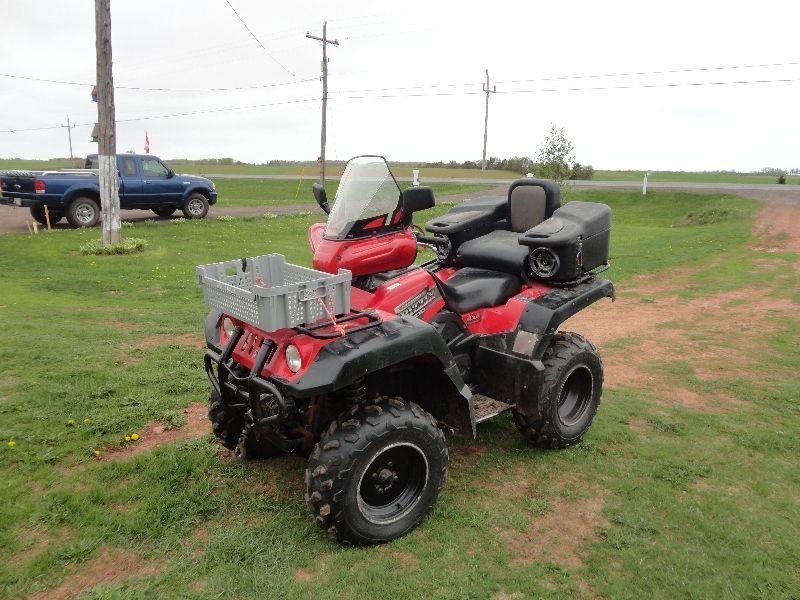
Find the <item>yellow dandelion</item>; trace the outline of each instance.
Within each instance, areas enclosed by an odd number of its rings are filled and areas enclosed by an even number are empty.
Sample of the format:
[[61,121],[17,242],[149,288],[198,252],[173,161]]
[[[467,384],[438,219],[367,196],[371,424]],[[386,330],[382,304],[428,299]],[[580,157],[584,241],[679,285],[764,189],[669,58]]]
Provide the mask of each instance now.
[[74,426],[75,424],[75,420],[73,419],[68,419],[66,423],[67,426]]
[[130,436],[131,440],[136,441],[140,438],[139,434],[137,433],[132,433]]
[[16,444],[17,443],[13,440],[11,440],[7,442],[7,445],[9,448],[13,448]]
[[124,440],[125,442],[129,442],[131,441],[131,437],[126,435],[125,437],[124,435]]
[[99,457],[101,453],[100,452],[99,450],[95,449],[93,452],[94,456]]

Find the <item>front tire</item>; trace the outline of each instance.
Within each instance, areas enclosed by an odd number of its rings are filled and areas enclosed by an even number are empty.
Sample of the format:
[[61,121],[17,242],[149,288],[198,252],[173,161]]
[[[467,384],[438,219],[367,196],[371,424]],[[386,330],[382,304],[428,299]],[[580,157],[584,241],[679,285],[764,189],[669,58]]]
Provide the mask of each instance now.
[[[42,225],[47,225],[47,217],[45,213],[44,205],[30,206],[30,210],[32,218]],[[49,217],[51,225],[54,225],[60,221],[64,216],[63,212],[48,208]]]
[[77,197],[69,205],[66,215],[68,221],[71,226],[75,228],[86,227],[94,227],[98,222],[100,218],[100,207],[94,199],[87,197]]
[[535,417],[526,416],[515,411],[514,418],[518,429],[531,444],[545,448],[563,448],[578,442],[589,428],[597,411],[602,393],[603,371],[601,359],[595,347],[580,334],[566,332],[560,332],[555,335],[542,360],[545,368],[538,398],[539,415]]
[[210,205],[208,199],[200,193],[194,193],[187,198],[182,208],[182,211],[186,219],[200,219],[205,218],[208,213]]
[[345,543],[367,545],[383,543],[408,533],[423,521],[434,505],[447,476],[448,452],[443,433],[432,416],[416,404],[395,398],[376,398],[342,413],[321,436],[310,457],[306,473],[306,500],[317,524],[335,540]]

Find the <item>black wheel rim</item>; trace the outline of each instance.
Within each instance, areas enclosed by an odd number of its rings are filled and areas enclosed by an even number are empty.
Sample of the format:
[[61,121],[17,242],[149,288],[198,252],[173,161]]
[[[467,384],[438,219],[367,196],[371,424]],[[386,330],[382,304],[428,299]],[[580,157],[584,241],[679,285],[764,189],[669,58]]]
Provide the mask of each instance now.
[[374,523],[384,524],[396,521],[410,512],[420,499],[428,479],[428,468],[427,461],[422,451],[415,445],[408,443],[402,443],[385,448],[371,460],[360,480],[358,490],[358,505],[364,517]]
[[578,365],[568,374],[561,389],[559,400],[558,411],[559,420],[566,426],[571,426],[580,421],[590,403],[593,390],[593,378],[589,369],[583,365]]

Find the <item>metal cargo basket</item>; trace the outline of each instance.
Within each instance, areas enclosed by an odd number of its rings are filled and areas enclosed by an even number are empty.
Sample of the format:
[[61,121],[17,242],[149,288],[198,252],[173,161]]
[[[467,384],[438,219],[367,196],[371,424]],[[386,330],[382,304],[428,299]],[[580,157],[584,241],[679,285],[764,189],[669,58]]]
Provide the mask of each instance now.
[[350,301],[351,271],[341,269],[335,275],[288,263],[282,254],[267,254],[259,256],[197,266],[198,283],[203,287],[204,296],[208,305],[267,332],[327,320],[334,316],[350,312]]

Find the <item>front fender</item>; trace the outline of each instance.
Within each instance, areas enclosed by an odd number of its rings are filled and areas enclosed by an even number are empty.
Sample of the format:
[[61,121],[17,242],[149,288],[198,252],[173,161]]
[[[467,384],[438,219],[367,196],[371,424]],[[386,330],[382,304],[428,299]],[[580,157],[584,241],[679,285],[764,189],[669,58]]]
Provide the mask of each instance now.
[[182,198],[184,201],[191,195],[195,193],[200,193],[210,199],[216,196],[208,187],[201,185],[194,185],[188,187],[183,191]]

